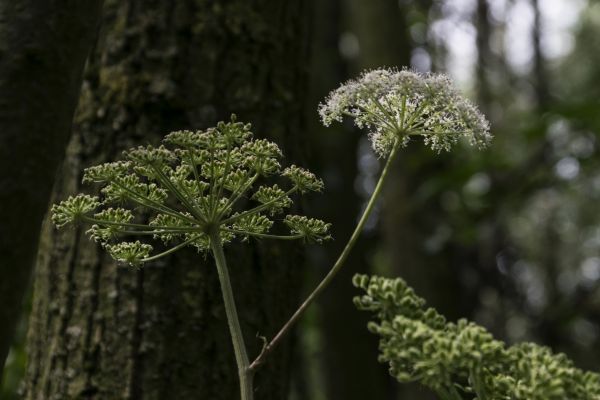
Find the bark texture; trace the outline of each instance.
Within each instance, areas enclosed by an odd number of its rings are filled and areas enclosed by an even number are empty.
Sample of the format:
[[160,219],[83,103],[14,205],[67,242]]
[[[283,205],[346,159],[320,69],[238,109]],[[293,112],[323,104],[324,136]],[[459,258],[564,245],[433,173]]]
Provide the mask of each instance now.
[[0,266],[0,372],[7,355],[14,329],[21,311],[21,303],[29,283],[42,222],[51,192],[55,173],[61,162],[68,141],[72,119],[81,83],[81,77],[86,57],[92,44],[100,12],[101,0],[82,1],[76,0],[13,0],[0,2],[0,252],[2,256]]
[[[256,136],[266,136],[280,144],[291,162],[296,160],[302,116],[305,48],[307,41],[304,1],[209,1],[193,0],[119,1],[106,1],[100,40],[87,69],[73,136],[60,180],[55,189],[55,200],[80,190],[81,170],[87,166],[117,158],[122,150],[138,144],[156,143],[163,134],[182,128],[204,129],[236,112],[241,121],[252,122]],[[29,336],[30,358],[25,399],[193,399],[230,400],[238,397],[237,373],[214,261],[191,251],[147,265],[141,271],[117,266],[84,235],[84,229],[57,231],[46,222],[39,255]],[[271,336],[296,305],[302,250],[295,246],[266,242],[262,245],[229,246],[226,251],[242,325],[251,356],[257,354],[261,343],[255,335]],[[277,351],[256,377],[257,399],[286,399],[291,352],[289,339]]]

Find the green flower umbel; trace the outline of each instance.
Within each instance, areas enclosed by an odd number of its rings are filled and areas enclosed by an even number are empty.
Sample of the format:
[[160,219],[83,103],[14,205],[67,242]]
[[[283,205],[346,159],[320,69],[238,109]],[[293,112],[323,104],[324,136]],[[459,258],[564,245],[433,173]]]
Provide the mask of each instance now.
[[422,74],[406,70],[379,69],[363,73],[359,79],[348,81],[330,94],[319,110],[324,125],[328,126],[334,121],[341,121],[344,115],[353,118],[358,128],[366,128],[370,130],[370,137],[375,152],[381,156],[387,156],[397,144],[404,146],[415,136],[422,136],[426,144],[436,151],[447,150],[462,137],[466,137],[474,146],[483,147],[490,143],[489,123],[473,104],[464,98],[457,92],[449,78],[440,74]]
[[[241,400],[254,400],[253,375],[238,315],[223,246],[235,239],[246,241],[252,239],[297,239],[320,243],[331,238],[328,223],[304,216],[286,214],[293,203],[292,195],[321,191],[324,183],[310,172],[294,165],[282,169],[280,162],[283,156],[277,145],[262,139],[253,139],[249,124],[241,124],[233,115],[230,123],[219,122],[215,128],[204,131],[177,131],[166,136],[159,147],[138,147],[125,152],[125,160],[94,166],[84,171],[83,183],[101,184],[101,198],[82,194],[72,197],[52,207],[52,220],[59,229],[67,224],[86,223],[92,225],[87,232],[93,240],[99,242],[116,261],[136,266],[154,260],[190,246],[200,251],[212,254],[218,274],[239,377]],[[144,240],[152,238],[162,243],[166,249],[152,256],[153,247]],[[134,240],[122,240],[133,235]]]
[[[209,233],[217,232],[223,244],[237,238],[245,241],[250,238],[301,239],[319,242],[330,238],[328,231],[329,225],[322,221],[299,216],[283,214],[292,206],[292,194],[323,190],[323,182],[308,171],[293,165],[284,169],[279,165],[282,154],[277,145],[265,140],[252,138],[249,125],[236,122],[234,115],[232,121],[204,131],[178,131],[167,135],[160,147],[140,147],[124,152],[125,160],[100,165],[85,169],[83,182],[101,184],[102,199],[81,194],[70,198],[52,207],[52,220],[58,228],[71,223],[85,222],[91,225],[88,233],[92,239],[102,244],[117,261],[135,265],[158,258],[188,245],[205,252],[210,248]],[[121,241],[124,236],[133,236],[140,239],[148,236],[161,241],[169,248],[164,252],[151,256],[152,246],[138,241]],[[284,234],[270,234],[276,220],[285,222],[280,224]]]

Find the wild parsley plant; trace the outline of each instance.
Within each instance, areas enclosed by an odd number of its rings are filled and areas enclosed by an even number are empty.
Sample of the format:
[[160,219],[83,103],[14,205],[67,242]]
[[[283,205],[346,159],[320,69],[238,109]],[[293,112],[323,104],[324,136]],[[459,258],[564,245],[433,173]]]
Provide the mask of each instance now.
[[[563,354],[553,354],[550,349],[531,343],[525,343],[509,346],[495,339],[485,328],[463,319],[455,323],[448,322],[435,309],[426,307],[424,302],[403,280],[356,275],[353,284],[366,292],[353,300],[359,309],[372,312],[375,318],[367,327],[380,337],[380,361],[389,363],[391,373],[399,382],[418,382],[434,391],[443,400],[473,399],[478,400],[600,400],[600,374],[580,370]],[[368,129],[374,152],[387,160],[378,183],[357,229],[361,229],[385,178],[389,167],[398,150],[419,136],[434,152],[447,151],[462,138],[479,148],[485,147],[491,140],[488,122],[475,106],[460,96],[446,76],[435,74],[421,74],[407,71],[381,69],[365,73],[358,80],[350,81],[331,93],[319,110],[325,126],[346,116],[352,118],[358,127]],[[336,264],[332,270],[333,275],[340,266]]]
[[[101,244],[116,261],[134,266],[140,266],[175,252],[185,247],[192,247],[203,253],[210,252],[214,258],[219,277],[239,375],[242,400],[253,399],[253,376],[237,313],[223,246],[236,239],[246,242],[251,238],[261,239],[300,240],[319,243],[330,239],[329,231],[330,223],[300,215],[286,215],[281,221],[286,234],[273,234],[270,230],[292,204],[292,195],[321,191],[324,183],[309,171],[293,165],[283,169],[280,164],[282,153],[276,144],[262,139],[253,139],[249,124],[239,123],[233,115],[230,122],[221,122],[214,128],[203,131],[177,131],[166,136],[161,147],[138,147],[125,152],[123,161],[110,162],[85,169],[83,183],[100,184],[101,197],[82,194],[71,197],[52,207],[52,220],[59,229],[65,225],[83,223],[91,226],[87,232],[92,239]],[[141,238],[160,240],[164,250],[153,255],[154,246]],[[258,184],[266,179],[286,184]],[[137,240],[124,241],[129,235]]]
[[[352,118],[358,127],[368,129],[373,150],[386,161],[379,180],[354,231],[342,252],[330,271],[252,363],[249,362],[238,319],[222,246],[237,238],[246,241],[250,238],[302,239],[319,243],[329,238],[329,223],[297,215],[287,215],[283,221],[290,231],[286,236],[269,233],[274,223],[273,217],[292,205],[290,195],[295,192],[320,191],[324,184],[310,172],[294,166],[281,170],[279,160],[282,155],[277,146],[267,141],[251,139],[250,127],[237,122],[221,123],[215,128],[202,132],[181,131],[172,133],[164,138],[165,146],[136,148],[125,153],[125,160],[90,168],[85,171],[84,182],[101,183],[103,198],[81,194],[54,206],[52,210],[54,223],[59,227],[80,222],[91,224],[90,237],[102,244],[115,260],[134,265],[141,265],[189,246],[212,253],[218,270],[239,372],[242,400],[253,399],[252,380],[255,372],[318,295],[329,285],[343,265],[360,234],[380,194],[390,168],[399,150],[416,137],[420,137],[435,151],[449,150],[461,137],[478,147],[485,147],[491,139],[488,123],[475,106],[458,94],[447,77],[436,74],[421,74],[405,70],[380,69],[364,73],[359,79],[347,82],[331,93],[319,110],[323,123],[327,126],[345,116]],[[292,183],[286,191],[277,185],[253,187],[259,178],[278,174]],[[169,248],[152,256],[153,246],[143,241],[120,241],[121,237],[129,235],[159,239]],[[249,205],[247,198],[257,203],[252,208],[242,208]],[[144,213],[134,213],[133,206]]]
[[362,74],[358,79],[348,81],[333,91],[319,108],[319,114],[324,125],[328,126],[335,122],[341,122],[345,116],[352,119],[358,128],[368,130],[373,149],[379,157],[385,160],[383,170],[354,231],[339,257],[326,276],[300,306],[290,319],[264,348],[262,352],[251,365],[252,370],[257,368],[272,350],[281,340],[308,307],[331,282],[342,267],[369,217],[380,195],[390,168],[400,149],[408,145],[411,140],[420,138],[435,152],[448,151],[462,138],[477,148],[485,148],[492,139],[489,129],[489,123],[472,103],[459,94],[448,77],[442,74],[423,74],[407,70],[385,69],[376,69]]

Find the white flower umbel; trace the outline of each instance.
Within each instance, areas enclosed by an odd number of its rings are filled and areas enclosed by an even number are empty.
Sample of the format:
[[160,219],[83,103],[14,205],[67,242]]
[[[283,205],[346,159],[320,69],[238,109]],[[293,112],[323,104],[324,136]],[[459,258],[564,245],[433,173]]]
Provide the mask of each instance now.
[[[489,124],[485,118],[472,103],[460,96],[446,76],[437,74],[421,74],[407,70],[379,69],[363,73],[359,79],[349,81],[330,93],[325,102],[320,105],[319,111],[323,124],[328,126],[335,121],[341,122],[345,116],[352,118],[358,127],[368,129],[374,151],[381,157],[387,158],[378,182],[353,233],[339,257],[326,276],[267,345],[251,365],[251,369],[257,369],[308,307],[332,281],[343,265],[360,234],[378,198],[391,165],[399,148],[407,145],[411,138],[420,136],[434,151],[449,150],[461,137],[480,148],[485,147],[490,141]],[[289,219],[284,221],[296,232],[306,235],[302,228],[294,226],[294,222],[303,219]],[[318,225],[310,224],[311,229],[318,232]]]
[[406,70],[378,69],[364,73],[358,80],[350,80],[331,93],[319,110],[324,125],[328,126],[335,121],[342,121],[344,116],[351,117],[359,128],[368,129],[374,151],[381,157],[389,155],[395,145],[406,146],[412,137],[421,136],[434,151],[449,150],[462,137],[466,138],[471,144],[481,148],[490,143],[489,123],[473,104],[459,94],[448,77],[441,74],[423,74]]

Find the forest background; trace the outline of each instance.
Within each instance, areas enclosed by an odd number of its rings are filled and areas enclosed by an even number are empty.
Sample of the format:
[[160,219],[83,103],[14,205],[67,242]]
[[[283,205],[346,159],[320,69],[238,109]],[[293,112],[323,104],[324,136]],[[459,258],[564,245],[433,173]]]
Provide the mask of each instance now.
[[[281,144],[293,160],[300,160],[325,180],[325,193],[302,204],[310,213],[332,222],[335,241],[323,247],[293,248],[297,261],[273,262],[267,269],[280,271],[265,279],[255,264],[283,250],[257,247],[249,253],[237,249],[239,257],[254,257],[242,278],[257,282],[247,289],[264,291],[259,304],[284,303],[271,314],[247,316],[247,326],[263,326],[262,321],[272,319],[272,331],[324,273],[339,252],[373,187],[380,167],[365,138],[349,126],[326,129],[318,122],[317,105],[331,89],[365,69],[387,66],[448,73],[490,119],[495,140],[490,150],[475,154],[465,149],[439,156],[420,146],[409,147],[397,161],[382,201],[346,268],[306,317],[269,371],[279,370],[273,399],[386,399],[427,398],[423,390],[395,383],[376,360],[377,340],[366,331],[366,317],[353,308],[351,277],[356,271],[403,277],[432,305],[451,320],[467,316],[509,343],[531,340],[567,354],[580,367],[597,371],[600,346],[600,161],[600,3],[593,0],[376,0],[297,1],[285,6],[275,0],[250,3],[240,0],[223,2],[184,1],[172,8],[169,1],[151,1],[144,8],[134,1],[105,1],[85,71],[71,142],[53,196],[72,194],[80,167],[114,155],[128,145],[152,141],[174,128],[204,128],[233,112],[254,125],[258,136],[267,136]],[[42,393],[65,394],[81,387],[82,397],[109,390],[102,381],[107,365],[93,365],[99,354],[94,345],[99,329],[92,320],[102,305],[104,280],[117,279],[123,290],[123,303],[131,302],[136,311],[117,322],[132,332],[125,341],[129,356],[135,360],[146,338],[168,355],[159,360],[124,361],[129,375],[127,387],[113,390],[138,399],[158,387],[151,377],[165,360],[179,359],[186,350],[185,362],[196,363],[209,353],[214,376],[204,382],[231,384],[227,337],[210,345],[167,346],[145,328],[162,309],[157,287],[166,281],[152,272],[119,272],[116,277],[104,272],[110,264],[75,235],[59,236],[45,223],[34,277],[4,369],[0,399],[10,400]],[[208,326],[206,335],[223,336],[223,319],[193,315],[182,330]],[[202,289],[211,300],[201,304],[189,299],[185,309],[175,307],[180,314],[213,308],[219,301],[217,289]],[[80,267],[97,271],[89,275],[55,261],[68,248],[79,248]],[[190,276],[181,267],[165,282],[175,293],[178,280],[200,281],[214,282],[214,277]],[[65,375],[54,382],[44,371],[63,365]],[[73,353],[69,366],[63,352],[49,353],[46,343]],[[85,322],[90,333],[69,329],[78,318]],[[104,335],[97,341],[119,345],[119,336]],[[39,318],[70,307],[69,320],[59,311],[55,320]],[[177,387],[195,389],[191,373]],[[52,270],[66,281],[50,288]],[[58,304],[36,292],[58,295]]]

